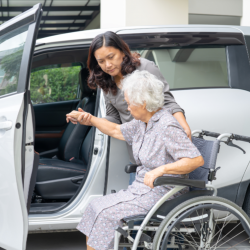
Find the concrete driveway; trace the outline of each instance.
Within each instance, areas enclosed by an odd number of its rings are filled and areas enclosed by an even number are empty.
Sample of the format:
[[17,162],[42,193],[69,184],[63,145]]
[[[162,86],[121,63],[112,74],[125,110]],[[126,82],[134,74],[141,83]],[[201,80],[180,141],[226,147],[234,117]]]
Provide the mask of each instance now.
[[[28,237],[27,246],[26,250],[86,250],[85,236],[81,233],[77,231],[71,232],[47,233],[43,233],[29,234]],[[234,235],[230,234],[223,239],[221,243],[226,243],[222,246],[215,249],[217,250],[249,250],[250,248],[249,238],[245,232],[241,233],[243,229],[240,225],[235,232],[234,230]],[[228,232],[231,231],[229,227]]]

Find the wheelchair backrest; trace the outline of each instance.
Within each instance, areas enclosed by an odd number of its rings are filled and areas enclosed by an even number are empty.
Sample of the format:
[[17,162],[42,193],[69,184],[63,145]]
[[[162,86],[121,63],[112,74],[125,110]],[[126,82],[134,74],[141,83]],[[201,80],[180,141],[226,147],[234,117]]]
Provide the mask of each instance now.
[[192,137],[192,141],[193,143],[198,149],[203,157],[204,161],[204,165],[198,168],[189,174],[189,178],[191,179],[202,180],[206,181],[206,184],[208,181],[208,177],[209,169],[215,169],[216,165],[217,155],[219,151],[220,145],[220,141],[217,140],[213,141],[206,140],[202,138]]

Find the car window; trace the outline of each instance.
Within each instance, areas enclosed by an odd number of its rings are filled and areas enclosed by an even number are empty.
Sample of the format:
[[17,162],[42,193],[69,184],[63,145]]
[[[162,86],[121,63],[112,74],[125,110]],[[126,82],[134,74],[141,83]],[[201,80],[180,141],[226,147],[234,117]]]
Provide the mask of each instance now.
[[197,88],[220,87],[229,87],[228,78],[227,66],[226,51],[225,47],[211,48],[212,47],[208,48],[162,48],[142,50],[136,51],[143,57],[149,60],[154,62],[159,68],[161,72],[169,84],[170,89],[180,89]]
[[31,102],[34,104],[47,103],[65,101],[77,99],[78,88],[79,84],[79,73],[81,69],[81,63],[76,63],[70,64],[56,64],[47,66],[43,66],[32,69],[31,73],[30,82],[30,88]]
[[28,25],[21,27],[23,28],[16,29],[0,37],[0,96],[11,93],[17,91],[17,87],[19,76],[19,72],[20,70],[22,57],[28,29]]

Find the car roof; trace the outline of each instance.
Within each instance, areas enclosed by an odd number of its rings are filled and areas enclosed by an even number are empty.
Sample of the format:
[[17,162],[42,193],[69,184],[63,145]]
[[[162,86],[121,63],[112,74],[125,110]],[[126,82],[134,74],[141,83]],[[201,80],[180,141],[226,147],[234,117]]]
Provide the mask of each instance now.
[[84,43],[89,44],[93,39],[96,36],[107,31],[112,31],[116,33],[122,34],[141,33],[147,32],[151,33],[156,32],[163,32],[163,29],[171,29],[171,32],[179,32],[183,31],[187,32],[192,31],[203,32],[223,32],[242,33],[245,35],[250,35],[250,27],[244,26],[217,25],[167,25],[163,26],[141,26],[125,27],[117,28],[101,29],[87,30],[72,32],[64,34],[52,36],[36,40],[36,46],[35,50],[38,50],[53,46],[53,47],[62,46],[82,44]]

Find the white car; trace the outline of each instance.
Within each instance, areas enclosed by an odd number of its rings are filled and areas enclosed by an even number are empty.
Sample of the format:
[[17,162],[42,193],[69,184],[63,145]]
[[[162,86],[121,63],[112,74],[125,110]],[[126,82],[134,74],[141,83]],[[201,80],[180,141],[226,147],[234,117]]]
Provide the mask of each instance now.
[[[36,40],[42,13],[41,4],[34,7],[0,26],[0,167],[0,247],[7,249],[25,250],[28,231],[37,231],[68,230],[75,229],[88,203],[93,199],[126,188],[130,178],[124,171],[124,166],[130,162],[125,143],[109,137],[94,128],[66,123],[65,115],[79,105],[100,118],[105,116],[105,104],[102,92],[88,89],[86,81],[88,74],[86,67],[89,46],[93,38],[105,30],[81,31]],[[250,27],[196,25],[177,26],[137,27],[129,28],[111,29],[125,40],[133,51],[137,51],[143,57],[155,62],[168,82],[176,101],[184,108],[187,120],[192,130],[202,129],[220,133],[228,132],[250,136],[250,118],[248,111],[250,104],[250,66],[249,62],[250,38]],[[250,145],[243,142],[236,143],[246,151],[246,154],[234,147],[222,146],[218,161],[222,168],[218,173],[218,180],[214,183],[219,191],[218,195],[233,201],[244,208],[250,216],[250,170],[249,166],[250,152]],[[40,153],[40,157],[34,150]]]

